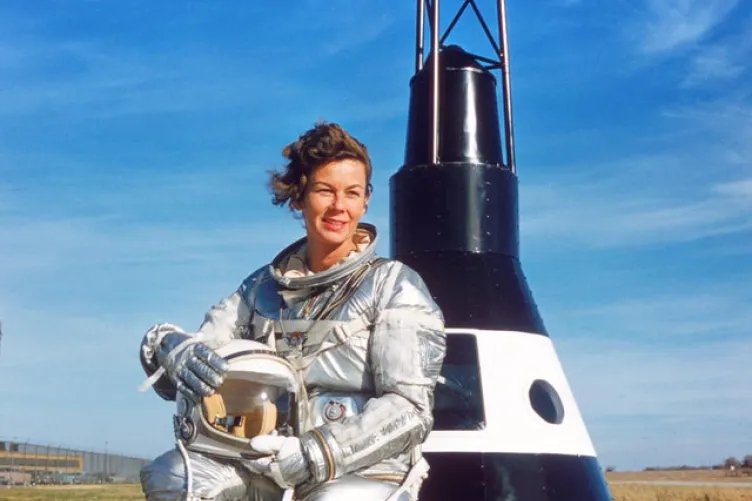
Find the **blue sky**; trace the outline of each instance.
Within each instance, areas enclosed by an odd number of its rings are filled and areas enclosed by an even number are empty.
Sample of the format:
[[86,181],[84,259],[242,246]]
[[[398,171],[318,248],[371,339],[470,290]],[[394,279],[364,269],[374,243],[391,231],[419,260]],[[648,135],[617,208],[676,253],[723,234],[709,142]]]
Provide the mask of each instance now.
[[[16,0],[0,5],[0,317],[5,332],[0,357],[0,436],[78,447],[101,448],[150,457],[171,446],[171,405],[135,389],[144,381],[136,353],[144,329],[161,320],[196,329],[206,309],[303,231],[284,209],[273,207],[264,188],[265,172],[281,164],[280,149],[320,118],[340,122],[370,146],[375,166],[375,195],[368,218],[382,229],[381,254],[388,253],[388,179],[402,163],[414,37],[414,2],[310,0],[255,7],[246,2],[191,2]],[[536,3],[509,1],[508,13],[520,191],[522,262],[603,464],[625,469],[657,464],[705,464],[752,452],[752,393],[744,366],[752,356],[752,259],[752,87],[748,85],[752,55],[752,6],[740,0],[542,0]],[[487,48],[470,16],[459,25],[454,40],[482,53]],[[444,0],[445,24],[455,2]]]

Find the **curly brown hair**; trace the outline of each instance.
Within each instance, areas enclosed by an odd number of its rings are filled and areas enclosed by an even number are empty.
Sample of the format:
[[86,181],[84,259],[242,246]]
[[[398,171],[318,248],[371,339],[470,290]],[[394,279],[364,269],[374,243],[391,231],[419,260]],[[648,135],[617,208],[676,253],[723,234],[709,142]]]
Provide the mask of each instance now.
[[371,178],[372,169],[371,160],[366,146],[356,139],[336,123],[318,122],[315,126],[301,135],[298,140],[287,145],[281,152],[289,161],[280,171],[271,171],[269,186],[272,193],[272,204],[277,205],[288,204],[289,210],[295,210],[293,204],[302,200],[305,194],[308,182],[313,172],[316,168],[335,160],[350,159],[362,162],[365,166],[367,183],[366,188],[366,195],[370,195],[372,191]]

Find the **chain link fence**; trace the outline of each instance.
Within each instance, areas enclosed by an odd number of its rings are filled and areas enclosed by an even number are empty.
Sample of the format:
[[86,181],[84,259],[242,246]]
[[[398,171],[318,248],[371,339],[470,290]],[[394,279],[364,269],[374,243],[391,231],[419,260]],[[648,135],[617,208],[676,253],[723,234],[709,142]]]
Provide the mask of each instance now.
[[148,463],[148,459],[126,456],[107,452],[83,450],[0,438],[0,485],[39,484],[109,483],[125,483],[138,482],[140,468]]

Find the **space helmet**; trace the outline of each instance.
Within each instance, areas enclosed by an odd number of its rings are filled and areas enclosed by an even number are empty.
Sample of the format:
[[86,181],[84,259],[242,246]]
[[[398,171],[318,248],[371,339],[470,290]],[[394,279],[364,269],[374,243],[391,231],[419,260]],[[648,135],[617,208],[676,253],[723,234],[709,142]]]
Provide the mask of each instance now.
[[293,433],[296,425],[299,384],[294,367],[270,347],[257,341],[236,339],[214,350],[229,363],[229,368],[224,380],[215,393],[195,403],[179,392],[176,399],[177,413],[174,418],[175,435],[187,449],[225,458],[246,458],[255,456],[249,445],[251,438],[276,432],[280,434],[289,435]]

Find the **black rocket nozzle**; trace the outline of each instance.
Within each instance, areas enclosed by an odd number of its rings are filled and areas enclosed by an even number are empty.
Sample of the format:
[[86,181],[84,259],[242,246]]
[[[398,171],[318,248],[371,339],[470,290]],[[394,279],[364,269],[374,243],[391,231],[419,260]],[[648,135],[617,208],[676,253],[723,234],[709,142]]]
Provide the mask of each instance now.
[[[496,79],[469,54],[457,45],[450,45],[442,50],[439,57],[440,77],[440,99],[441,119],[439,123],[439,162],[443,164],[456,163],[468,163],[503,166],[497,97],[498,91]],[[429,123],[431,102],[431,76],[430,69],[433,57],[433,52],[429,57],[425,68],[417,73],[411,80],[407,141],[405,157],[405,164],[411,166],[430,164],[431,128]]]
[[[393,256],[419,270],[447,315],[448,326],[482,325],[488,328],[516,329],[545,335],[545,329],[519,263],[518,199],[517,176],[503,161],[497,97],[498,92],[496,78],[459,46],[447,46],[439,54],[439,106],[437,163],[432,162],[432,145],[431,108],[433,104],[431,64],[434,54],[430,55],[427,64],[412,77],[405,163],[391,179],[391,248]],[[461,283],[476,289],[471,292]]]

